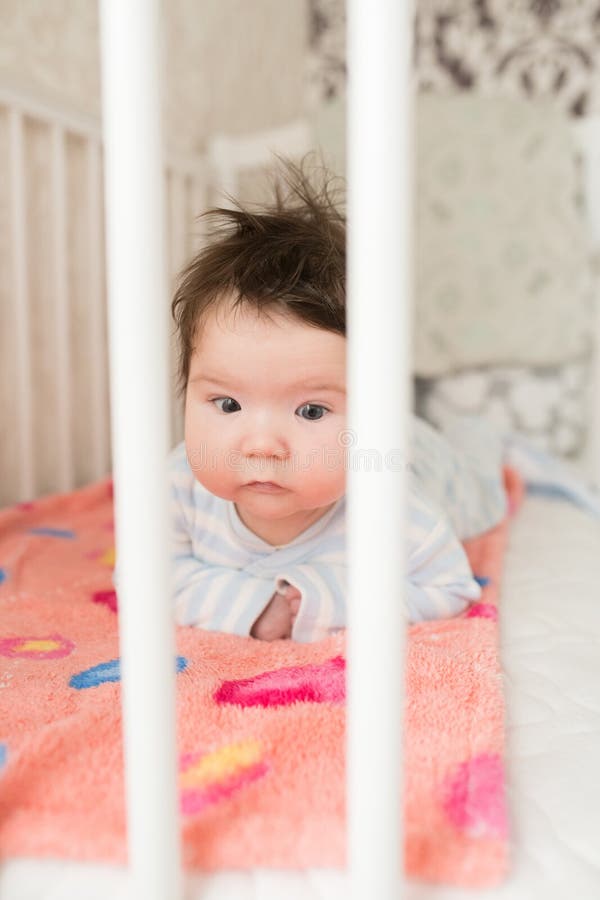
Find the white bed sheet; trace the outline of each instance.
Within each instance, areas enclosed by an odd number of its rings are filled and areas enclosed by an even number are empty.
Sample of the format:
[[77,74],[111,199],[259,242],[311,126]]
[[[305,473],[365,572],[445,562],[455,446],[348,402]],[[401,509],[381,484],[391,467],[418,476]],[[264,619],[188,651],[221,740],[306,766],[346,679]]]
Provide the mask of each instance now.
[[[570,504],[555,499],[528,497],[512,526],[502,593],[501,636],[507,700],[507,768],[512,856],[510,876],[501,888],[477,892],[409,883],[402,896],[407,900],[531,900],[597,899],[600,893],[600,524]],[[115,867],[61,861],[57,860],[7,860],[0,866],[0,900],[128,900],[126,872]],[[185,900],[336,900],[347,897],[347,882],[340,871],[269,872],[257,871],[188,877]]]

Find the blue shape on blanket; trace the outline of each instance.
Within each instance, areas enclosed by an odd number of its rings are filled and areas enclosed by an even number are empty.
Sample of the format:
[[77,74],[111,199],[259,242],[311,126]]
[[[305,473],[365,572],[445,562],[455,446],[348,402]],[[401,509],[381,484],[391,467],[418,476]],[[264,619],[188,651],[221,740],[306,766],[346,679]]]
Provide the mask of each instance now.
[[7,573],[4,569],[0,568],[0,585],[5,581],[7,577]]
[[8,754],[8,746],[4,743],[0,743],[0,770],[6,765]]
[[481,587],[485,587],[490,584],[491,580],[489,577],[485,576],[480,576],[474,575],[474,579]]
[[38,527],[31,529],[29,533],[42,536],[48,536],[69,539],[75,539],[75,533],[71,530],[48,527]]
[[[121,680],[120,663],[120,659],[118,658],[104,663],[99,664],[72,676],[69,682],[70,686],[79,690],[98,686],[104,683],[111,682],[117,682]],[[185,670],[188,665],[187,659],[181,655],[176,658],[176,669],[178,673]]]

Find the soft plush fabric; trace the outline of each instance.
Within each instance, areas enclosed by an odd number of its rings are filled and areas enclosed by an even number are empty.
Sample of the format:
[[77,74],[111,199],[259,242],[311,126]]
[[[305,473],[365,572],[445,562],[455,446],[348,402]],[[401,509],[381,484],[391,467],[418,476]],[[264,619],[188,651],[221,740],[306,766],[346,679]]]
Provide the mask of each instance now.
[[589,239],[578,202],[579,186],[577,156],[568,120],[551,107],[515,98],[465,95],[420,95],[416,109],[417,149],[415,166],[417,217],[416,243],[415,372],[428,378],[481,365],[550,365],[581,358],[587,350],[594,290]]
[[[120,861],[126,860],[116,599],[110,583],[114,561],[111,484],[105,481],[80,491],[12,508],[0,513],[0,842],[5,856],[30,855]],[[344,790],[344,634],[303,646],[289,641],[268,643],[181,627],[176,632],[181,809],[186,867],[218,868],[343,866],[345,841]],[[415,625],[409,629],[406,688],[406,869],[411,878],[475,887],[498,884],[508,869],[508,823],[504,789],[504,704],[498,650],[497,602],[508,522],[467,543],[467,553],[483,588],[482,599],[460,618]],[[522,483],[508,471],[512,509],[518,502]]]

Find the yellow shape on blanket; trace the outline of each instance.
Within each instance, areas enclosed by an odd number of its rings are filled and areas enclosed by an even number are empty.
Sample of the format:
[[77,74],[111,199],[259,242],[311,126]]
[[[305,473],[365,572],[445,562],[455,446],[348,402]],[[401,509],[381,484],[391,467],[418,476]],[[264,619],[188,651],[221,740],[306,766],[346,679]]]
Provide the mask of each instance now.
[[234,744],[227,745],[203,756],[180,775],[180,785],[182,789],[198,788],[215,781],[224,779],[259,762],[261,758],[261,745],[258,741],[249,740]]
[[16,648],[20,652],[48,652],[56,649],[61,645],[55,640],[50,639],[42,640],[44,639],[37,640],[33,639],[24,641]]
[[101,558],[101,563],[109,566],[114,567],[115,563],[115,548],[111,546],[104,554]]

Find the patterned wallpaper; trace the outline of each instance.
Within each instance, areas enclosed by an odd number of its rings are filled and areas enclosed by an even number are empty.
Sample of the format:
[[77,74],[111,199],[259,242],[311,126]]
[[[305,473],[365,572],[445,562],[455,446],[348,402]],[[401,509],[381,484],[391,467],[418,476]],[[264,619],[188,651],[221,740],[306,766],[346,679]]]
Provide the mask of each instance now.
[[[600,46],[600,2],[596,0],[417,0],[415,30],[416,78],[421,91],[476,91],[554,98],[564,111],[576,116],[600,111],[600,75],[598,62]],[[310,0],[311,83],[313,92],[326,103],[345,91],[345,49],[344,44],[345,0]]]
[[346,73],[345,50],[345,0],[309,0],[309,94],[314,106],[332,101],[345,92]]
[[462,0],[421,0],[417,6],[416,39],[416,62],[420,90],[466,90],[491,91],[535,97],[552,97],[566,113],[577,116],[600,110],[600,80],[597,57],[600,46],[600,3],[596,0]]

